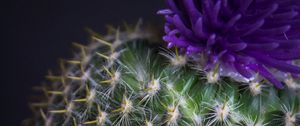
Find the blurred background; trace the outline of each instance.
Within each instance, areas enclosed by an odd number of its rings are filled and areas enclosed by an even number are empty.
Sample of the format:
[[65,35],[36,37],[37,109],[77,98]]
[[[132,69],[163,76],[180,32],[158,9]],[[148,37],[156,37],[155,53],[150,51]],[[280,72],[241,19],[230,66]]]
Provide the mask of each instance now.
[[115,26],[121,26],[125,20],[131,24],[135,23],[139,18],[143,18],[145,22],[151,22],[154,24],[161,24],[162,17],[156,15],[156,11],[164,7],[164,0],[12,0],[1,2],[1,20],[1,35],[0,46],[1,55],[0,59],[1,73],[0,92],[1,97],[0,102],[1,106],[0,111],[1,119],[0,126],[16,126],[20,125],[21,121],[27,117],[30,117],[31,112],[28,107],[28,97],[33,94],[31,87],[38,85],[43,81],[48,69],[58,70],[58,58],[68,58],[72,57],[71,53],[71,49],[72,42],[77,42],[86,44],[88,39],[88,34],[84,28],[90,28],[99,33],[105,33],[107,24],[111,24]]

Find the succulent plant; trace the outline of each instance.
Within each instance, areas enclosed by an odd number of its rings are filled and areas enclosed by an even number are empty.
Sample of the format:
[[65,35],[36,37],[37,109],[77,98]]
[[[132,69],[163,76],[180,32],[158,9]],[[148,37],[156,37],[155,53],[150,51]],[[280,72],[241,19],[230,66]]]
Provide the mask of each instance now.
[[[34,112],[34,117],[32,121],[28,120],[27,124],[39,126],[42,125],[50,126],[111,125],[128,126],[141,125],[150,126],[163,125],[180,126],[233,125],[249,126],[280,125],[293,126],[299,124],[300,109],[299,96],[298,92],[292,88],[287,88],[283,90],[278,90],[263,80],[254,80],[248,83],[239,82],[227,77],[221,77],[217,71],[207,72],[199,70],[200,63],[195,62],[185,55],[180,53],[177,49],[167,49],[160,43],[155,40],[152,32],[137,27],[136,29],[122,32],[116,31],[115,35],[111,34],[101,38],[93,34],[92,39],[93,43],[87,46],[75,44],[81,51],[71,60],[63,60],[61,66],[61,75],[55,75],[51,73],[45,77],[50,81],[38,89],[45,94],[40,100],[30,105]],[[290,85],[297,84],[296,80],[289,78]]]
[[[40,87],[34,88],[43,94],[38,96],[30,105],[34,116],[23,124],[39,126],[102,126],[110,125],[123,126],[224,126],[300,126],[300,100],[298,70],[298,52],[299,46],[297,33],[298,20],[299,2],[292,0],[283,1],[259,0],[255,1],[249,0],[235,0],[231,1],[225,0],[167,0],[169,8],[158,12],[166,16],[167,21],[165,29],[166,34],[163,39],[168,42],[169,46],[164,45],[159,34],[138,23],[135,27],[127,27],[123,31],[112,27],[109,34],[103,36],[92,32],[90,45],[73,44],[80,51],[71,59],[61,61],[59,73],[50,72],[46,77],[48,81]],[[263,26],[252,27],[251,23],[259,23],[258,17],[264,21],[261,25],[272,29],[259,29]],[[274,43],[262,42],[259,38],[272,39]],[[227,43],[232,37],[236,40],[244,40],[242,42]],[[199,20],[204,22],[202,28],[198,28]],[[256,40],[255,44],[248,42],[251,38]],[[283,40],[282,35],[288,36],[289,40]],[[242,28],[243,32],[237,32],[235,28]],[[270,65],[269,59],[274,62],[277,66]],[[290,19],[283,19],[282,16],[290,16]],[[222,25],[216,18],[222,18]],[[270,18],[280,18],[273,22]],[[225,16],[229,11],[233,14]],[[248,16],[254,16],[251,21]],[[252,56],[258,54],[263,57]],[[229,46],[220,46],[224,43]],[[291,1],[296,3],[291,6]],[[206,35],[199,38],[200,34]],[[290,44],[296,46],[290,48]],[[289,48],[293,51],[285,51]],[[263,35],[258,33],[268,33]]]

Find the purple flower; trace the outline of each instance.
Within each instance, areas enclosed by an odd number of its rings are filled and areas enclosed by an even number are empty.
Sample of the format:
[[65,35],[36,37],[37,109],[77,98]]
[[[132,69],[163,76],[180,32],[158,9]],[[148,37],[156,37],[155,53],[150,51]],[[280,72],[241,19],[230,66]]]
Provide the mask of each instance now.
[[268,80],[278,88],[284,88],[279,79],[274,75],[274,71],[280,71],[284,73],[289,73],[293,75],[300,75],[300,68],[292,63],[300,57],[300,0],[166,0],[168,8],[160,11],[157,13],[164,15],[166,20],[165,29],[166,35],[162,38],[168,43],[168,47],[175,46],[185,51],[189,55],[203,54],[209,59],[206,63],[206,69],[209,70],[218,63],[227,68],[228,72],[235,72],[246,78],[250,78],[254,76],[258,73],[262,77]]

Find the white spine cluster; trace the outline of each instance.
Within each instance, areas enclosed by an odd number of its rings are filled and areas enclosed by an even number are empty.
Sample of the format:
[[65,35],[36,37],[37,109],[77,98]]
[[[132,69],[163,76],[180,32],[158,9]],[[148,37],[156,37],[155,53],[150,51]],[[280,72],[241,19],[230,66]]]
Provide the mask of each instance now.
[[295,114],[294,114],[290,112],[286,112],[285,115],[284,121],[285,119],[284,123],[285,121],[285,126],[296,126],[296,118]]
[[179,110],[178,106],[177,106],[172,105],[168,107],[167,110],[167,117],[166,121],[168,126],[176,126],[178,125],[178,121],[181,116],[181,114]]
[[300,89],[300,84],[296,82],[293,78],[289,76],[290,77],[287,77],[284,81],[288,88],[295,91]]
[[218,72],[213,71],[209,71],[209,73],[208,71],[206,75],[207,81],[208,83],[213,84],[217,84],[220,78],[220,76]]
[[255,82],[250,82],[249,85],[249,89],[252,95],[255,96],[256,96],[262,93],[262,86],[259,82],[253,81]]
[[208,105],[211,107],[208,107],[211,112],[207,114],[208,116],[208,118],[205,118],[209,120],[209,121],[207,125],[209,126],[213,125],[218,124],[218,123],[223,124],[227,126],[232,125],[230,119],[236,121],[237,123],[239,119],[238,115],[239,116],[238,112],[236,112],[236,109],[241,106],[237,103],[236,104],[233,100],[235,99],[232,97],[230,97],[229,100],[226,100],[222,102],[218,100],[217,101],[216,100],[214,105]]

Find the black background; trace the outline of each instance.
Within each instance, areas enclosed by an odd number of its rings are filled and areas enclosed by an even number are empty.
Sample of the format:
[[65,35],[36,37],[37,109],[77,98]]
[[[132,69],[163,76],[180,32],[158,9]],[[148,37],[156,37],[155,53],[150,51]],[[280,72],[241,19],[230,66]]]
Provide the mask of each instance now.
[[43,81],[48,69],[54,69],[58,68],[57,61],[60,58],[66,58],[71,57],[71,42],[87,43],[88,34],[85,30],[86,26],[100,33],[105,33],[105,24],[112,24],[116,26],[120,25],[125,21],[130,23],[134,23],[141,17],[147,22],[161,23],[161,17],[155,14],[157,10],[164,7],[164,0],[9,0],[1,3],[1,38],[0,45],[1,49],[0,66],[1,77],[0,86],[1,89],[0,110],[1,119],[0,126],[18,126],[23,119],[30,116],[30,112],[27,104],[29,95],[32,94],[31,87],[39,84]]

